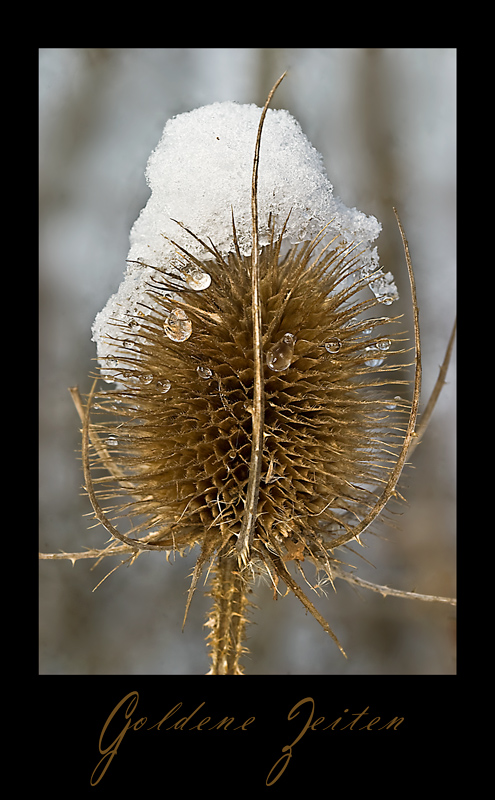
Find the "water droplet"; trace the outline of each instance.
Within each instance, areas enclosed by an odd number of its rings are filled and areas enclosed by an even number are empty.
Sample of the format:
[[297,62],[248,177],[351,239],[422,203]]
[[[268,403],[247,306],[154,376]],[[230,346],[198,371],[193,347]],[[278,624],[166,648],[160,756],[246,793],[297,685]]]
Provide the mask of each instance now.
[[388,351],[391,346],[391,340],[387,338],[385,338],[378,341],[377,340],[376,347],[381,351]]
[[387,409],[392,410],[396,409],[398,402],[399,404],[402,400],[401,396],[396,396],[393,398],[393,402],[387,403],[386,406]]
[[145,373],[139,376],[139,382],[144,385],[148,385],[152,383],[154,378],[155,377],[151,374],[149,373]]
[[127,349],[131,349],[135,346],[135,342],[131,341],[133,340],[125,339],[127,340],[123,340],[123,347]]
[[123,371],[122,374],[122,378],[126,383],[133,384],[137,384],[139,381],[139,376],[136,372],[130,371]]
[[325,348],[328,353],[334,354],[338,353],[341,347],[341,342],[338,338],[334,337],[328,340],[325,344]]
[[379,358],[375,358],[377,359],[370,359],[365,362],[366,366],[368,366],[372,368],[376,368],[382,365],[384,360],[385,359]]
[[100,359],[103,363],[101,367],[102,377],[103,380],[108,383],[114,383],[116,379],[115,378],[115,372],[119,366],[119,362],[117,358],[113,355],[111,356],[104,356]]
[[290,365],[293,355],[295,340],[295,336],[290,333],[286,333],[280,340],[268,350],[266,357],[267,364],[269,368],[276,372],[280,372],[286,370]]
[[163,326],[166,334],[170,339],[177,342],[181,342],[186,340],[191,336],[192,330],[192,324],[184,311],[180,307],[172,310]]
[[365,348],[365,351],[369,354],[370,358],[365,361],[365,364],[370,367],[378,367],[382,365],[385,359],[380,355],[380,352],[376,346],[370,346]]
[[167,393],[170,389],[171,387],[171,383],[168,379],[164,379],[156,382],[156,386],[159,392],[163,393]]
[[212,370],[208,367],[204,366],[198,366],[197,369],[197,373],[199,377],[205,380],[211,378],[213,374]]
[[196,291],[201,291],[209,287],[211,283],[211,278],[210,274],[196,266],[192,265],[188,265],[181,268],[181,275],[190,288]]
[[109,446],[113,447],[118,446],[118,440],[117,438],[113,436],[109,436],[106,441],[107,446]]

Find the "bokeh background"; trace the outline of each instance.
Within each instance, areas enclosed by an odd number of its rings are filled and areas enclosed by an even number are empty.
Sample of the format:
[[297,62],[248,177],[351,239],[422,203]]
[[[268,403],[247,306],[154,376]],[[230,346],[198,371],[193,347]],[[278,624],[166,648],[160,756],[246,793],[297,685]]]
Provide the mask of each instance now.
[[[41,49],[39,54],[40,206],[40,551],[73,552],[102,545],[107,537],[101,527],[91,527],[89,500],[81,493],[80,425],[67,388],[74,385],[87,392],[95,351],[90,332],[93,319],[119,285],[125,266],[130,228],[150,195],[144,179],[145,164],[169,117],[209,103],[226,100],[262,105],[271,86],[285,69],[290,70],[271,105],[288,109],[299,121],[308,138],[322,154],[335,191],[347,205],[377,216],[384,228],[377,242],[383,266],[393,271],[402,294],[397,308],[412,331],[406,267],[392,207],[397,205],[407,234],[417,281],[423,348],[423,406],[435,382],[456,312],[456,51],[452,49],[259,49],[69,49]],[[40,561],[39,673],[43,674],[204,674],[210,669],[204,639],[208,600],[197,590],[184,632],[180,631],[194,555],[167,564],[163,555],[143,553],[132,567],[118,569],[93,593],[93,588],[119,561],[108,558],[92,571],[92,561]],[[455,670],[455,611],[452,606],[384,597],[339,581],[327,596],[315,601],[350,656],[346,659],[292,595],[274,601],[269,587],[258,585],[249,641],[251,655],[245,660],[246,674],[453,674]],[[455,596],[455,352],[446,383],[425,440],[415,453],[401,486],[409,502],[396,519],[397,529],[381,528],[366,539],[365,559],[351,558],[362,578],[408,590]]]

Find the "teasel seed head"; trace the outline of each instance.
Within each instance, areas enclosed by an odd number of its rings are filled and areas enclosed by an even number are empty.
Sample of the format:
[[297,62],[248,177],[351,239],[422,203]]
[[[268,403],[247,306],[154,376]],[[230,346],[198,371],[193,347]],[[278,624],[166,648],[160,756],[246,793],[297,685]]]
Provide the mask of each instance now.
[[[217,563],[211,591],[216,604],[208,622],[212,632],[215,672],[229,671],[229,658],[238,668],[248,604],[245,588],[253,576],[265,572],[276,588],[282,579],[335,640],[335,636],[291,575],[287,564],[311,563],[331,579],[339,558],[335,550],[351,541],[372,516],[396,466],[410,419],[411,404],[398,394],[396,373],[403,365],[406,343],[397,318],[387,312],[398,294],[391,274],[384,272],[370,243],[380,230],[377,223],[336,200],[317,157],[295,122],[284,112],[273,112],[264,120],[268,133],[267,154],[259,162],[264,188],[258,209],[258,184],[253,180],[251,249],[246,245],[249,216],[242,203],[230,208],[229,233],[206,224],[215,219],[215,208],[203,213],[198,230],[175,220],[173,236],[167,217],[166,235],[156,235],[164,218],[153,216],[154,195],[135,228],[126,280],[93,327],[100,361],[99,377],[115,385],[90,393],[86,426],[86,481],[97,516],[112,534],[136,545],[136,551],[155,548],[181,552],[200,547],[189,599],[205,564]],[[311,154],[309,185],[319,187],[305,198],[290,195],[273,207],[268,199],[283,191],[283,175],[267,189],[271,153],[277,162],[277,113],[285,143],[290,130],[293,158]],[[251,126],[260,109],[218,103],[197,118],[210,121],[209,148],[220,138],[233,142],[228,120],[251,130],[260,155],[261,128]],[[241,142],[229,167],[238,183],[246,155]],[[236,623],[237,633],[221,631],[220,606]],[[131,532],[124,537],[116,527],[123,515],[132,518]],[[192,127],[187,136],[205,137],[205,128],[188,115]],[[187,119],[170,126],[164,150]],[[218,578],[223,569],[232,577],[230,583]],[[179,142],[179,164],[188,159]],[[224,196],[222,214],[230,204],[230,196]],[[163,164],[165,156],[154,154],[154,161]],[[322,224],[322,212],[334,214]]]
[[[283,259],[279,254],[281,238],[274,235],[274,243],[261,249],[260,282],[264,354],[264,423],[263,464],[254,550],[257,542],[287,560],[296,550],[316,558],[331,547],[334,537],[349,529],[349,517],[359,518],[373,505],[374,492],[382,486],[394,451],[402,440],[404,415],[409,403],[387,397],[382,389],[394,381],[392,368],[387,362],[392,353],[402,352],[402,340],[396,335],[397,318],[384,316],[375,298],[356,300],[364,282],[355,258],[337,249],[318,258],[311,243],[292,248]],[[142,519],[134,528],[135,533],[154,530],[154,538],[180,550],[208,540],[216,551],[225,538],[235,540],[243,520],[251,450],[253,386],[253,360],[249,257],[232,254],[202,262],[201,269],[212,278],[209,287],[199,293],[183,285],[179,300],[166,295],[173,282],[162,269],[160,282],[149,286],[150,304],[139,324],[139,338],[130,338],[134,315],[127,326],[116,322],[112,338],[111,374],[118,386],[95,393],[91,422],[108,449],[118,473],[98,480],[97,487],[107,498],[129,498],[122,510]],[[374,310],[375,316],[359,320],[358,315]]]

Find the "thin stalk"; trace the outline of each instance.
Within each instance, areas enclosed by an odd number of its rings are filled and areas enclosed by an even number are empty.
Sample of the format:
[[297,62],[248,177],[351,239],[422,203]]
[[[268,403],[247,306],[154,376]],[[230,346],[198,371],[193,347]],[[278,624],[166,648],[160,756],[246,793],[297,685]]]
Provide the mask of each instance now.
[[262,130],[266,114],[273,95],[286,73],[284,73],[275,84],[269,94],[261,115],[256,141],[253,167],[251,204],[252,216],[252,245],[251,268],[252,309],[254,375],[253,388],[251,458],[243,521],[236,545],[240,563],[246,565],[248,562],[256,524],[259,490],[262,467],[264,420],[264,376],[259,266],[259,248],[257,190],[260,146]]
[[206,626],[211,628],[208,638],[210,646],[212,665],[209,675],[239,675],[243,673],[240,664],[240,657],[244,651],[243,644],[246,622],[246,613],[248,604],[245,579],[241,576],[238,570],[237,556],[231,554],[219,556],[216,562],[210,595],[213,599],[213,606]]
[[456,599],[452,598],[435,595],[429,595],[408,591],[395,589],[384,585],[379,585],[350,574],[336,572],[333,577],[344,580],[348,582],[375,592],[380,593],[383,597],[392,596],[418,600],[429,602],[437,602],[446,603],[452,605],[456,605]]
[[418,413],[421,388],[422,368],[419,317],[419,309],[417,299],[415,279],[407,239],[396,208],[393,208],[401,236],[408,273],[413,309],[415,352],[415,373],[414,388],[409,419],[400,453],[382,494],[373,507],[363,520],[353,528],[351,533],[347,533],[335,539],[332,543],[332,548],[339,547],[354,538],[358,539],[359,535],[367,529],[379,515],[387,503],[394,494],[408,454],[416,436],[415,430]]
[[446,377],[455,339],[456,331],[456,320],[455,320],[443,362],[434,388],[427,404],[419,420],[419,424],[416,432],[416,436],[409,447],[408,456],[410,457],[417,446],[421,441],[429,424],[432,414],[441,391],[446,381]]

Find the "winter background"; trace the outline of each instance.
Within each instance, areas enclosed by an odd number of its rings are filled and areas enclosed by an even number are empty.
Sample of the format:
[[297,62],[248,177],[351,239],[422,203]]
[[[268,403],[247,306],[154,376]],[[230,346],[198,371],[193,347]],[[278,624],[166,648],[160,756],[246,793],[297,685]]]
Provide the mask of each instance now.
[[[413,330],[406,267],[392,206],[398,208],[408,238],[416,276],[422,335],[424,406],[435,382],[456,312],[456,51],[452,49],[41,49],[39,54],[40,208],[40,551],[75,551],[102,546],[108,537],[101,527],[90,527],[90,503],[81,491],[80,424],[68,391],[70,385],[87,392],[96,349],[90,338],[92,321],[122,280],[131,227],[150,195],[143,176],[147,161],[169,117],[224,99],[263,105],[270,87],[286,68],[290,71],[274,97],[273,108],[288,108],[323,158],[336,194],[349,206],[378,217],[384,227],[377,243],[382,265],[393,272],[402,298],[395,306]],[[184,632],[180,631],[194,555],[169,563],[159,554],[143,553],[131,568],[120,567],[93,593],[93,588],[119,561],[107,558],[92,571],[92,561],[40,561],[39,671],[43,674],[202,674],[210,669],[204,639],[208,600],[197,590]],[[349,654],[347,661],[293,595],[273,601],[268,585],[257,586],[245,674],[453,674],[455,670],[455,610],[451,607],[378,595],[339,581],[326,597],[314,600]],[[374,582],[429,594],[455,596],[455,356],[425,440],[416,451],[401,486],[409,502],[397,519],[398,530],[379,527],[359,550],[371,564],[354,557],[360,576]]]

